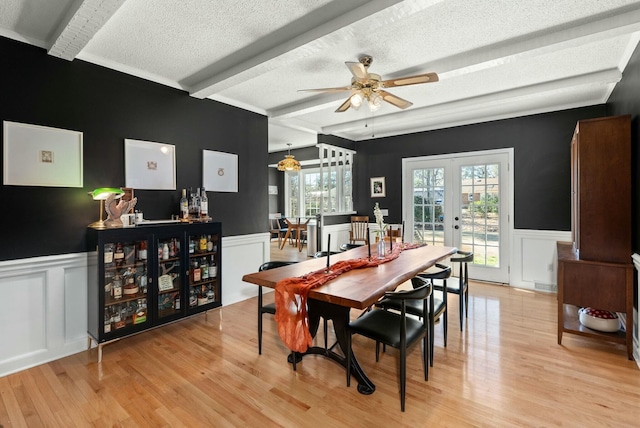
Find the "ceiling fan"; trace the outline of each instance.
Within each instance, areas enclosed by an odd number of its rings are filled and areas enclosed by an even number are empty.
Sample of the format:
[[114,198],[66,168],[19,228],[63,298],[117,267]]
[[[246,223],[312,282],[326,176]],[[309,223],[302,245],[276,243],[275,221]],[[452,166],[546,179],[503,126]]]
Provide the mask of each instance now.
[[372,113],[380,108],[383,100],[401,109],[405,109],[411,106],[411,102],[394,95],[383,89],[416,84],[435,82],[439,80],[438,76],[435,72],[386,80],[382,80],[380,75],[368,72],[368,69],[374,59],[368,55],[361,55],[358,62],[345,62],[353,76],[351,79],[351,85],[342,87],[330,88],[306,89],[299,91],[330,92],[334,92],[351,91],[351,95],[343,104],[339,106],[336,112],[343,112],[347,110],[351,107],[358,109],[362,104],[366,100]]

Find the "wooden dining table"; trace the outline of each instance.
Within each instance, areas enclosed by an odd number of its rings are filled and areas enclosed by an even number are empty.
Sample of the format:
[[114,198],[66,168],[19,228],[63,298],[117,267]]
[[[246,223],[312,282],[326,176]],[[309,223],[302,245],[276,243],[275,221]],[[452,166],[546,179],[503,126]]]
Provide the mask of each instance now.
[[[307,301],[310,333],[314,338],[318,330],[320,319],[332,320],[335,334],[341,353],[322,347],[315,346],[308,348],[305,353],[296,354],[296,361],[301,360],[304,355],[312,354],[325,356],[346,368],[346,354],[347,338],[345,328],[350,321],[350,308],[362,310],[371,306],[381,298],[385,292],[394,290],[401,284],[456,252],[458,248],[439,246],[423,246],[402,251],[396,259],[377,266],[351,270],[341,275],[319,287],[310,290]],[[275,288],[277,282],[285,278],[298,277],[321,269],[327,266],[327,258],[318,258],[282,267],[244,275],[243,281],[270,288]],[[366,245],[330,256],[329,265],[338,261],[369,257],[369,251],[372,257],[377,257],[376,246],[372,245],[370,250]],[[358,391],[363,394],[372,394],[375,390],[375,386],[362,369],[352,352],[352,372],[358,383]],[[291,354],[287,359],[292,363]]]
[[310,219],[308,219],[302,223],[299,217],[295,223],[285,217],[285,221],[287,225],[287,230],[281,244],[280,249],[282,250],[288,238],[295,236],[295,244],[298,248],[299,252],[302,251],[302,232],[306,230]]

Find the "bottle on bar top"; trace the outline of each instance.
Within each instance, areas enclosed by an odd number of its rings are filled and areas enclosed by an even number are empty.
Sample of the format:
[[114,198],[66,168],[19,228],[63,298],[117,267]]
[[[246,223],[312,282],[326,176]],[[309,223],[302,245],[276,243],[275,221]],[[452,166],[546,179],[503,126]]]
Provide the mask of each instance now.
[[186,220],[190,219],[189,218],[189,203],[187,199],[186,193],[186,189],[183,188],[181,197],[180,202],[180,213],[181,219]]
[[204,187],[203,186],[201,190],[200,207],[200,214],[201,218],[206,219],[208,216],[208,198]]

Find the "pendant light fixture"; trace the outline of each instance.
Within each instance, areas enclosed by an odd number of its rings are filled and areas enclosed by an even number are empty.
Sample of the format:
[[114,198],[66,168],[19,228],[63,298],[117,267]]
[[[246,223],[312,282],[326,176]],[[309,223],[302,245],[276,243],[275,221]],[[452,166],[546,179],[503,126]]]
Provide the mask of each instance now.
[[295,160],[293,155],[290,154],[290,149],[291,143],[287,143],[287,146],[289,146],[288,152],[289,154],[284,156],[286,157],[278,163],[277,168],[279,171],[283,171],[287,172],[292,171],[299,171],[301,168],[299,161]]

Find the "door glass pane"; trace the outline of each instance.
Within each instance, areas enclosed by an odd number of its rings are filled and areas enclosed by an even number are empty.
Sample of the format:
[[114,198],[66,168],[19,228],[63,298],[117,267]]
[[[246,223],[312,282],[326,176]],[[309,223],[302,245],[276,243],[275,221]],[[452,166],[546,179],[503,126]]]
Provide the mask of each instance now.
[[413,241],[417,243],[435,245],[444,245],[444,189],[444,168],[428,168],[426,169],[417,169],[413,171],[413,198],[414,232]]
[[500,228],[499,215],[499,164],[480,164],[460,167],[461,189],[460,199],[461,213],[461,246],[463,250],[474,252],[474,264],[496,268],[500,266],[500,259],[499,232]]

